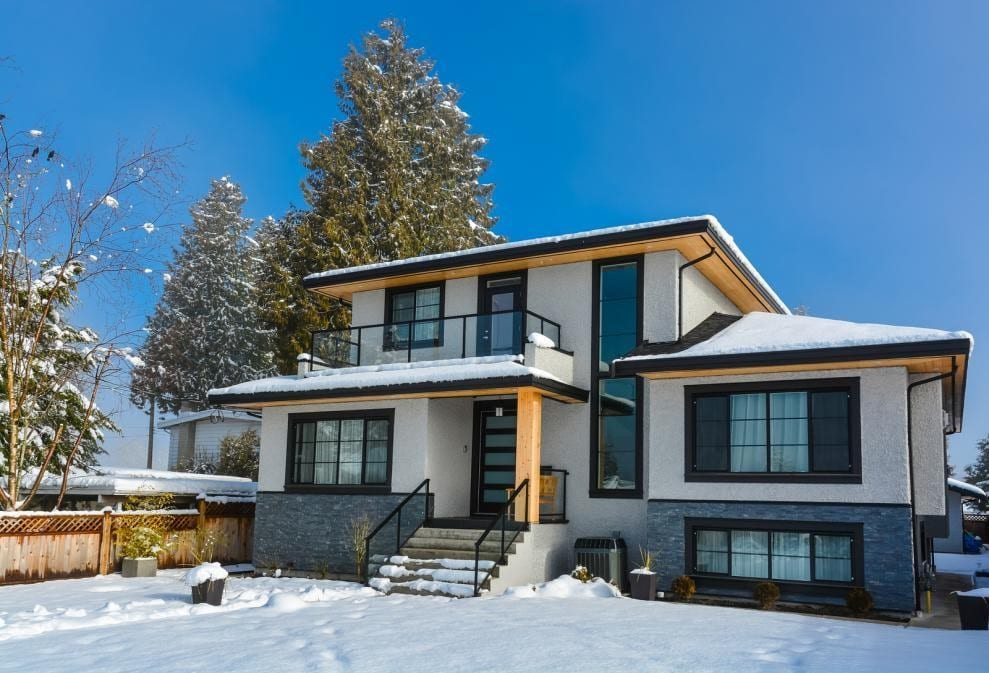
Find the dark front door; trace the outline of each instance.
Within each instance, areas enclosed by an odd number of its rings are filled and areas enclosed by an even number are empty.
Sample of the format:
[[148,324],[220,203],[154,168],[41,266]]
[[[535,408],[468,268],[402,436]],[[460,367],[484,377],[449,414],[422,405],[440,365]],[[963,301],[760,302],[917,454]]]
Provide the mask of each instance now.
[[508,490],[515,487],[516,433],[516,402],[511,401],[477,402],[474,409],[474,425],[475,429],[472,489],[472,514],[494,514],[506,502]]
[[506,276],[495,278],[481,278],[478,335],[478,356],[517,354],[521,352],[524,301],[522,276]]

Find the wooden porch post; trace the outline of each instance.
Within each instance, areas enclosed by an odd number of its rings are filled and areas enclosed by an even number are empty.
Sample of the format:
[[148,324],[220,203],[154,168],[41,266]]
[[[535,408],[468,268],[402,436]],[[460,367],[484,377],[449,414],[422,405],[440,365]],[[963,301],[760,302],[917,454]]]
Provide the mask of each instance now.
[[[538,522],[541,454],[541,429],[542,395],[537,389],[529,387],[518,389],[517,400],[516,474],[515,480],[516,486],[525,479],[529,479],[528,494],[528,509],[530,522]],[[515,506],[515,521],[524,521],[526,513],[525,503],[517,499]]]

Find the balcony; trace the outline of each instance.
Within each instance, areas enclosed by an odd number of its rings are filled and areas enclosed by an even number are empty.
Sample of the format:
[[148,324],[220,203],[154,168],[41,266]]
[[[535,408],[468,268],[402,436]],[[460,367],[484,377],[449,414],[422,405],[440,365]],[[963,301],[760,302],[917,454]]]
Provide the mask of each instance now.
[[524,354],[529,334],[538,333],[550,339],[558,351],[561,340],[560,324],[531,311],[507,311],[355,327],[339,330],[325,330],[312,332],[310,370],[401,363],[407,363],[491,356]]

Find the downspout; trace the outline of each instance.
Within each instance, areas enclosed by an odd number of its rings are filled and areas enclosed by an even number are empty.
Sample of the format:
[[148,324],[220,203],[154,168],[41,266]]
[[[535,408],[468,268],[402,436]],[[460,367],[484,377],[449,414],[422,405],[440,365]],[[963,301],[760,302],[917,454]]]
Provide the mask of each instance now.
[[[915,490],[914,459],[912,428],[912,394],[914,389],[922,385],[939,381],[949,378],[953,379],[956,371],[955,356],[952,356],[952,368],[951,372],[941,374],[907,384],[907,437],[908,459],[908,474],[910,502],[911,536],[915,537],[917,521],[915,499],[916,495]],[[920,580],[917,570],[917,553],[915,550],[914,567],[915,582],[914,583],[915,609],[920,610]],[[954,409],[954,387],[952,387],[952,409]],[[916,540],[914,540],[914,550],[918,549]]]
[[709,252],[680,266],[678,270],[678,321],[677,328],[678,330],[677,343],[682,342],[683,334],[683,274],[686,269],[695,265],[715,255],[715,248],[711,245]]

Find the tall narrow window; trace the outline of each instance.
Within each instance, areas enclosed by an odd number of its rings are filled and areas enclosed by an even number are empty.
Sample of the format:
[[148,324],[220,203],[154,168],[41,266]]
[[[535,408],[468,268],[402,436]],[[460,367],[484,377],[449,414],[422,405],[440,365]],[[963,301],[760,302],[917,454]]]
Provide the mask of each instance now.
[[390,323],[387,346],[394,349],[408,348],[411,340],[412,347],[439,346],[442,336],[442,292],[440,286],[429,286],[392,292],[389,296],[388,319]]
[[592,364],[592,388],[594,397],[592,475],[591,490],[599,495],[618,494],[634,497],[641,492],[641,435],[639,382],[636,377],[610,377],[610,362],[635,348],[641,337],[640,263],[637,259],[615,263],[598,264],[595,281],[595,324],[597,328]]

